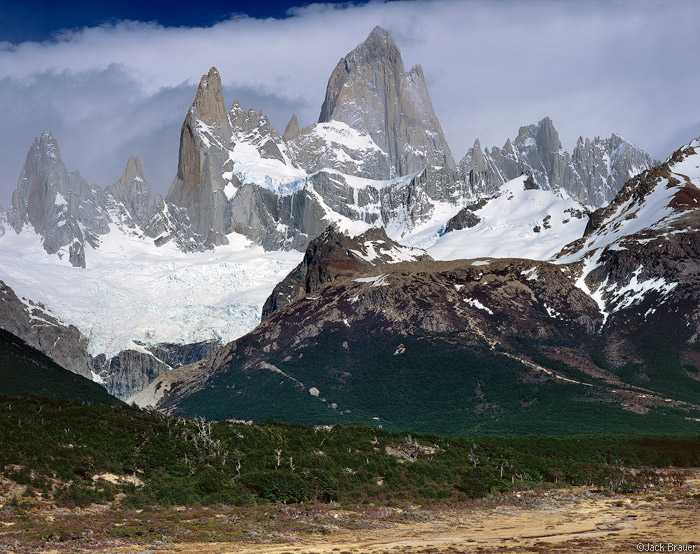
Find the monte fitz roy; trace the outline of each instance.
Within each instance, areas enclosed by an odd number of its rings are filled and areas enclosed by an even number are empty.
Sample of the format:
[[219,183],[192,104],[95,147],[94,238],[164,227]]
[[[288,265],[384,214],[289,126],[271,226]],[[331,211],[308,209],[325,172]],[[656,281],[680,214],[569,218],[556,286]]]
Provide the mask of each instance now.
[[[329,77],[318,121],[307,125],[294,114],[280,133],[264,113],[224,98],[220,73],[213,66],[201,79],[181,127],[178,159],[173,161],[173,181],[164,197],[153,191],[140,157],[126,159],[123,174],[105,188],[92,184],[63,164],[58,138],[46,131],[31,144],[8,209],[0,212],[0,325],[13,349],[22,348],[55,379],[56,366],[83,377],[82,388],[95,395],[95,382],[119,399],[183,415],[219,419],[279,420],[309,424],[362,423],[391,429],[448,433],[630,430],[697,431],[700,412],[700,140],[691,137],[661,162],[619,136],[579,138],[571,152],[564,149],[550,117],[519,128],[502,146],[475,144],[458,160],[454,157],[432,104],[422,67],[406,68],[391,34],[377,26],[359,46],[341,58]],[[35,376],[25,386],[29,394],[41,378]]]

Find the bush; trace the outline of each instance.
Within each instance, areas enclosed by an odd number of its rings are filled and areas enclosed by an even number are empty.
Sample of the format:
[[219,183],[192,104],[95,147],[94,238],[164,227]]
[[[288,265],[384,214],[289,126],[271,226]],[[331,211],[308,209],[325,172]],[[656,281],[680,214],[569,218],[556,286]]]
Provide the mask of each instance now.
[[297,473],[286,470],[272,470],[268,471],[259,471],[247,474],[243,478],[243,484],[250,490],[258,496],[272,502],[290,503],[301,502],[313,499],[315,492],[315,488],[311,482]]
[[492,489],[500,485],[500,482],[494,479],[490,476],[479,470],[476,470],[463,474],[455,488],[461,492],[469,498],[475,499],[485,497],[491,493]]
[[94,487],[77,482],[73,482],[63,486],[58,489],[54,496],[56,503],[62,506],[70,508],[79,507],[84,507],[105,500],[104,495],[97,491]]

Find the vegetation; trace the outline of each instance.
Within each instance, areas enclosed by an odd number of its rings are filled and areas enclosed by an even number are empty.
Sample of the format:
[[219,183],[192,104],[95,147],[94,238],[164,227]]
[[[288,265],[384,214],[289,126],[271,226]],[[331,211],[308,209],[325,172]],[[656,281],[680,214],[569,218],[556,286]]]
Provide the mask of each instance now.
[[108,394],[104,387],[81,376],[64,369],[47,356],[30,346],[14,335],[0,328],[0,395],[15,395],[32,394],[61,399],[79,399],[87,404],[96,402],[116,404],[121,402]]
[[[418,432],[463,435],[607,433],[664,434],[679,432],[698,433],[700,413],[697,409],[685,411],[666,405],[652,405],[643,412],[624,407],[620,397],[609,392],[614,387],[557,361],[545,359],[531,346],[523,344],[521,350],[545,366],[581,383],[552,379],[494,351],[464,346],[461,342],[385,335],[375,329],[357,326],[352,329],[341,326],[324,330],[316,339],[315,347],[281,352],[269,362],[296,380],[286,379],[266,368],[243,370],[237,363],[211,377],[204,386],[180,401],[176,408],[182,416],[204,416],[210,419],[249,418],[259,421],[273,420],[305,424],[347,424],[382,427],[396,432]],[[669,367],[668,376],[681,388],[692,379]],[[318,397],[308,393],[312,386],[319,391]],[[394,355],[401,344],[405,353]]]
[[641,488],[657,479],[655,472],[636,472],[629,468],[692,467],[700,466],[700,435],[651,436],[615,435],[553,437],[445,437],[401,434],[365,427],[306,427],[278,424],[253,425],[240,422],[209,422],[170,417],[122,405],[86,404],[32,397],[0,397],[0,468],[6,477],[65,506],[78,506],[119,497],[126,506],[241,504],[273,502],[336,501],[362,503],[424,502],[475,498],[498,492],[548,485],[587,484],[618,490]]

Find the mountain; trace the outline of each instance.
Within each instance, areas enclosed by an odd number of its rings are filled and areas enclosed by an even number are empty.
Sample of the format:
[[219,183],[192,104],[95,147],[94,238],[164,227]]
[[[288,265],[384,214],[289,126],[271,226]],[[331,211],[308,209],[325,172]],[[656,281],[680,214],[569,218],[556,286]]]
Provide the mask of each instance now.
[[[159,247],[171,241],[183,252],[201,251],[228,244],[234,232],[269,250],[303,249],[331,223],[351,232],[361,232],[371,226],[384,226],[392,238],[411,242],[412,236],[447,220],[485,190],[494,195],[505,179],[495,180],[485,188],[475,182],[476,176],[463,165],[464,180],[456,167],[430,99],[421,67],[405,70],[400,52],[388,32],[377,26],[361,44],[341,59],[329,79],[319,122],[303,129],[294,115],[281,137],[264,113],[242,107],[236,100],[227,111],[219,71],[212,67],[202,78],[182,125],[176,176],[165,199],[151,192],[139,158],[130,158],[120,179],[105,190],[83,184],[63,167],[56,142],[49,134],[41,136],[32,147],[15,195],[11,218],[18,233],[28,224],[39,234],[47,252],[67,256],[75,266],[86,267],[105,236],[114,230],[139,236]],[[563,171],[561,161],[555,160],[560,144],[552,124],[546,120],[537,128],[522,128],[517,144],[533,140],[547,152],[548,170],[533,176],[542,189],[552,188],[539,183],[554,171]],[[31,193],[48,179],[54,188],[74,191],[78,208],[62,205],[63,195]],[[474,151],[472,165],[490,163],[490,152]],[[515,165],[509,173],[518,178],[523,169]],[[527,167],[536,166],[538,153]]]
[[188,112],[181,129],[179,159],[176,178],[171,187],[167,197],[169,202],[186,210],[194,232],[196,241],[208,246],[226,244],[227,225],[226,216],[228,198],[225,189],[230,190],[239,184],[235,176],[225,177],[222,173],[224,164],[228,161],[228,149],[230,145],[232,131],[230,122],[224,103],[221,80],[218,71],[213,67],[201,79],[192,105]]
[[[177,177],[166,200],[187,216],[193,231],[192,246],[209,247],[227,243],[229,233],[239,233],[269,250],[294,248],[301,250],[331,222],[349,230],[362,231],[370,225],[384,225],[404,234],[430,217],[439,202],[454,203],[465,192],[438,120],[434,112],[420,66],[406,72],[398,49],[387,31],[376,27],[364,42],[342,59],[330,77],[319,123],[302,129],[294,115],[281,137],[262,112],[243,108],[236,101],[226,113],[219,72],[214,67],[201,79],[195,98],[182,126]],[[382,80],[384,92],[378,92],[366,82],[370,76]]]
[[[475,186],[475,173],[456,168],[430,100],[422,69],[405,70],[399,49],[386,31],[376,27],[363,42],[342,58],[329,79],[319,122],[302,128],[294,115],[281,136],[264,113],[233,102],[227,110],[220,74],[215,67],[203,75],[182,124],[176,175],[165,198],[153,192],[142,162],[136,155],[127,160],[123,174],[105,189],[89,184],[62,164],[57,140],[45,132],[31,146],[9,211],[0,214],[0,278],[15,294],[17,309],[1,325],[79,374],[92,377],[121,399],[133,396],[153,380],[177,379],[176,368],[202,360],[218,347],[250,333],[263,317],[270,322],[280,309],[297,304],[311,287],[346,279],[345,264],[360,278],[371,278],[371,270],[386,266],[389,272],[406,264],[439,264],[439,260],[526,256],[549,262],[563,246],[581,237],[588,221],[588,210],[563,187],[549,186],[573,168],[574,158],[563,152],[551,121],[524,129],[510,147],[534,171],[526,178],[516,163],[512,179],[495,182],[486,194]],[[638,167],[634,157],[622,142],[610,146],[615,161],[615,178]],[[488,177],[508,159],[477,148],[470,158]],[[351,253],[337,256],[315,239],[329,240],[328,227],[334,228],[334,241]],[[584,155],[585,143],[575,162],[597,173],[600,157]],[[38,305],[52,317],[52,325],[43,330],[31,316]],[[72,339],[65,347],[53,341],[59,333]],[[309,245],[320,247],[309,259]],[[313,266],[318,275],[306,278]]]
[[11,220],[17,234],[27,225],[31,225],[36,233],[42,236],[45,250],[51,254],[57,253],[59,257],[67,257],[74,266],[85,267],[85,244],[97,245],[97,236],[109,231],[109,219],[103,206],[101,189],[91,186],[76,172],[69,172],[62,162],[58,145],[54,137],[46,131],[36,139],[30,148],[15,191],[12,196]]
[[559,260],[566,263],[577,262],[581,267],[578,283],[596,302],[604,321],[603,332],[609,337],[605,354],[617,371],[624,372],[632,383],[663,385],[667,392],[691,397],[700,393],[700,345],[698,341],[700,330],[700,232],[700,140],[696,140],[678,150],[665,162],[631,179],[609,205],[592,213],[583,237],[566,246],[559,255]]
[[0,280],[0,328],[18,337],[32,347],[42,352],[64,368],[87,378],[92,378],[90,361],[87,351],[88,339],[74,326],[66,325],[58,318],[44,305],[28,299],[18,297],[13,289]]
[[296,114],[293,114],[288,123],[283,134],[283,139],[286,141],[290,141],[297,137],[301,130],[301,128]]
[[113,212],[122,212],[115,217],[132,229],[148,229],[149,225],[153,225],[153,219],[162,207],[163,202],[160,196],[152,192],[146,180],[142,161],[137,157],[130,157],[122,174],[118,181],[106,189],[107,194],[116,201],[112,205]]
[[364,42],[340,60],[329,79],[323,104],[319,118],[319,123],[339,121],[370,135],[375,144],[389,155],[390,174],[377,175],[376,178],[413,174],[429,167],[436,169],[454,169],[455,163],[430,99],[422,68],[416,65],[406,73],[400,51],[389,33],[380,27],[375,27]]
[[30,346],[16,336],[0,328],[0,396],[19,396],[26,395],[75,400],[90,403],[119,404],[117,400],[108,394],[103,387],[83,377],[61,367],[48,357]]
[[[310,244],[303,262],[276,288],[266,304],[262,323],[252,332],[222,348],[205,360],[155,379],[140,399],[177,413],[215,418],[281,419],[306,423],[362,422],[400,429],[452,432],[560,432],[695,427],[700,406],[695,403],[699,392],[697,345],[697,281],[698,190],[696,145],[690,144],[665,163],[628,182],[607,213],[621,219],[609,222],[613,239],[620,239],[620,220],[647,236],[652,231],[660,242],[677,230],[667,248],[659,248],[657,267],[675,267],[689,282],[681,287],[679,274],[646,276],[638,267],[649,262],[641,252],[623,270],[622,261],[629,255],[624,242],[609,242],[612,260],[608,271],[622,270],[608,292],[617,298],[615,318],[602,308],[596,282],[611,283],[610,276],[592,273],[591,252],[595,239],[580,239],[568,246],[554,263],[513,258],[437,261],[417,250],[406,256],[384,258],[377,245],[392,251],[398,246],[371,232],[352,238],[331,228]],[[602,236],[596,229],[606,228],[604,213],[592,217],[587,235]],[[535,191],[523,176],[518,182],[525,192]],[[648,209],[658,215],[645,217]]]
[[409,261],[431,261],[430,256],[422,250],[403,246],[389,238],[382,228],[370,229],[358,237],[351,237],[340,231],[335,226],[331,226],[308,245],[303,261],[274,288],[263,307],[262,318],[268,317],[274,312],[331,282],[343,277],[359,274],[368,269],[376,270]]
[[540,188],[547,190],[562,190],[583,204],[599,207],[611,201],[628,179],[652,166],[653,162],[648,154],[615,134],[606,139],[597,137],[592,140],[579,137],[572,155],[563,149],[557,132],[550,118],[545,117],[535,125],[522,126],[514,140],[507,139],[503,147],[483,150],[478,139],[460,162],[459,167],[463,177],[475,194],[482,195],[494,194],[503,183],[524,173],[531,176]]

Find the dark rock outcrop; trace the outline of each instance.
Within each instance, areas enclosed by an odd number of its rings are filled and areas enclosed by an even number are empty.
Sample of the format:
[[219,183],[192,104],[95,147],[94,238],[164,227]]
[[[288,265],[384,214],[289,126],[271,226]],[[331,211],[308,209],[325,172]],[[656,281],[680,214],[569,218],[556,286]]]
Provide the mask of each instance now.
[[481,219],[468,208],[462,208],[456,215],[449,219],[443,231],[446,233],[457,230],[474,227],[480,223]]
[[262,308],[262,318],[265,319],[281,308],[317,291],[323,286],[337,280],[363,274],[370,270],[380,271],[383,267],[389,269],[396,264],[411,261],[431,261],[431,257],[421,250],[405,247],[387,237],[383,228],[375,228],[355,237],[351,237],[331,225],[320,235],[309,243],[303,260],[290,274],[275,287]]

